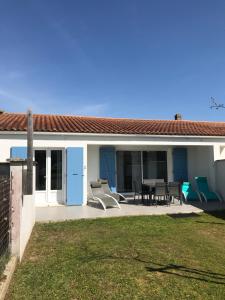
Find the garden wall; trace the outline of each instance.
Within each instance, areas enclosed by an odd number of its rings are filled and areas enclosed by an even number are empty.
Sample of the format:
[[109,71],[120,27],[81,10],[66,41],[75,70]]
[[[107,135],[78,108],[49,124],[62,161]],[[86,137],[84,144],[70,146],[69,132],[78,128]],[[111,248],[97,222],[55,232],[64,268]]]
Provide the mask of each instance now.
[[20,260],[21,260],[28,241],[30,237],[33,227],[35,223],[35,204],[33,195],[24,195],[22,204],[21,213],[20,233],[20,243],[19,256]]
[[17,256],[21,260],[28,241],[30,237],[35,221],[35,208],[34,199],[33,195],[24,195],[24,188],[26,185],[25,179],[26,177],[26,162],[22,160],[16,160],[14,161],[10,161],[11,187],[11,203],[12,207],[11,222],[11,254]]

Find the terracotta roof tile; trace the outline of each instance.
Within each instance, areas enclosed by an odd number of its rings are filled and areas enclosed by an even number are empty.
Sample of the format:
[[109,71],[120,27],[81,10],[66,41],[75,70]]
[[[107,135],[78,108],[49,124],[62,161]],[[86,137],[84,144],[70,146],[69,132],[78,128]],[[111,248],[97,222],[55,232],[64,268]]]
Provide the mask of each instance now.
[[[70,116],[56,115],[49,115],[33,114],[34,126],[34,131],[39,132],[85,133],[106,134],[128,134],[161,135],[177,135],[210,136],[225,136],[225,122],[204,122],[180,120],[150,120],[128,119],[93,117]],[[0,116],[0,131],[27,131],[26,118],[26,114],[2,113]]]

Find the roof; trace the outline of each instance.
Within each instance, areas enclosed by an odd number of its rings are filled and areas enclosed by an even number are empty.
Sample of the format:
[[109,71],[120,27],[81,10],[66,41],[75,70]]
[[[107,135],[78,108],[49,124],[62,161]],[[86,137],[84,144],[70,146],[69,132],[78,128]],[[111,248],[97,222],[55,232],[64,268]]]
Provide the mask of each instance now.
[[[158,135],[174,135],[197,136],[225,136],[225,122],[188,121],[184,120],[153,120],[131,119],[114,118],[92,117],[73,116],[55,115],[34,114],[33,116],[34,132],[47,132],[70,133],[110,134]],[[26,120],[26,114],[6,113],[2,113],[0,116],[0,131],[27,131]]]

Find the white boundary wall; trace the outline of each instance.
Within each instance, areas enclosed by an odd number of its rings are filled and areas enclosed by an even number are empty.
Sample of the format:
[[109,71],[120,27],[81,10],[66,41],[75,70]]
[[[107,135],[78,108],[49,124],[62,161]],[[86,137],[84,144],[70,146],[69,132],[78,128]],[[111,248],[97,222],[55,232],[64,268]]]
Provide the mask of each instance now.
[[17,256],[21,260],[23,256],[26,246],[31,234],[33,227],[35,223],[35,208],[34,199],[33,195],[23,195],[23,175],[25,164],[25,160],[18,161],[13,159],[10,163],[11,185],[11,205],[12,209],[11,218],[11,254]]
[[33,227],[35,223],[35,203],[33,195],[24,195],[23,197],[23,201],[21,209],[21,213],[20,232],[20,245],[19,256],[20,260],[22,259],[25,249],[29,239],[32,232]]

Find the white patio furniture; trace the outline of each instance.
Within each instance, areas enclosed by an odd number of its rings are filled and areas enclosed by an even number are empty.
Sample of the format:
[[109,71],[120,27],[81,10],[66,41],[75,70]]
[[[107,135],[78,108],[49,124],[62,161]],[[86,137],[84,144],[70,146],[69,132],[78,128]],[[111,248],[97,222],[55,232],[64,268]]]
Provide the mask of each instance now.
[[102,205],[103,209],[105,210],[109,207],[116,207],[121,208],[116,198],[112,196],[105,193],[104,192],[102,186],[100,182],[90,182],[90,186],[92,195],[92,199],[98,202]]

